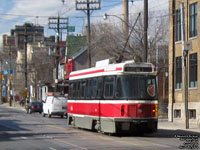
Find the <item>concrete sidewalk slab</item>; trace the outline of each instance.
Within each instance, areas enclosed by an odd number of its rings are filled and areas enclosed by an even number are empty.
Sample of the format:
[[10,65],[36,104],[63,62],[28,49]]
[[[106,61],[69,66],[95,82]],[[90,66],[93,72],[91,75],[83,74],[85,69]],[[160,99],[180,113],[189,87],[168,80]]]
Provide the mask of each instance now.
[[25,108],[16,103],[17,104],[12,104],[12,106],[9,106],[9,103],[4,103],[0,105],[0,107],[4,107],[8,108],[13,109],[24,111],[26,111]]
[[162,129],[175,130],[182,130],[187,131],[200,133],[200,128],[198,124],[190,123],[189,125],[189,129],[187,129],[185,128],[185,124],[181,122],[170,122],[166,119],[159,119],[158,125],[158,129]]

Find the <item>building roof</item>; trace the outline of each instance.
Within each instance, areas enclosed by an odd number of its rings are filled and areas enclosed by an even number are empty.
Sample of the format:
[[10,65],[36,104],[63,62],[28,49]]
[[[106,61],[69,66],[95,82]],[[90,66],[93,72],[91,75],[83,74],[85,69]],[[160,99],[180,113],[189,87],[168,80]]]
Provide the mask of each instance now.
[[78,53],[84,48],[85,48],[86,44],[87,44],[86,41],[86,36],[81,36],[83,35],[74,36],[75,35],[71,36],[68,36],[67,39],[67,43],[68,55],[67,53],[68,57],[68,58],[72,58],[73,57]]

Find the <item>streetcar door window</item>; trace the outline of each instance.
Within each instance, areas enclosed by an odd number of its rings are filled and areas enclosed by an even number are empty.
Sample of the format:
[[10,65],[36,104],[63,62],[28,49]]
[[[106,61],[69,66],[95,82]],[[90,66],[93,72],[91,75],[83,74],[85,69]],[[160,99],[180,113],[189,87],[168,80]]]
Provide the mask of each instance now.
[[114,84],[115,86],[114,82],[115,84],[115,80],[114,76],[107,76],[109,77],[105,77],[104,93],[104,97],[107,98],[113,98],[114,94]]

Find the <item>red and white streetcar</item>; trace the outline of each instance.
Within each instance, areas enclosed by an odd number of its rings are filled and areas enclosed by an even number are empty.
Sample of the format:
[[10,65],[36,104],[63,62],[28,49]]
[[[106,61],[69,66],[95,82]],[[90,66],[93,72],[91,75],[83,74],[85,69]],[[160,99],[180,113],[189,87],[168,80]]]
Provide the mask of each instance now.
[[68,112],[68,124],[81,128],[92,130],[96,130],[101,132],[110,133],[133,132],[137,131],[144,132],[157,132],[158,112],[158,103],[157,92],[156,77],[157,73],[156,69],[153,64],[149,63],[136,63],[133,61],[126,61],[122,63],[114,64],[110,64],[108,60],[104,60],[96,63],[95,67],[87,69],[71,72],[69,79],[70,80],[69,89]]

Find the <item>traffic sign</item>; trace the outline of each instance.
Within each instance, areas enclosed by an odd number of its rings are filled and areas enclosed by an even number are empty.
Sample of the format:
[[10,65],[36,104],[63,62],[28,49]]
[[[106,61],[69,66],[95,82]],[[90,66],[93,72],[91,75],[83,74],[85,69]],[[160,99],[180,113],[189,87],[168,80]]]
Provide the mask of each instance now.
[[68,26],[67,29],[68,32],[75,32],[75,26]]

